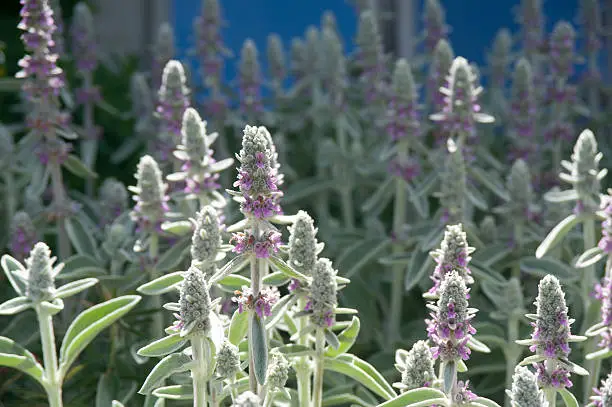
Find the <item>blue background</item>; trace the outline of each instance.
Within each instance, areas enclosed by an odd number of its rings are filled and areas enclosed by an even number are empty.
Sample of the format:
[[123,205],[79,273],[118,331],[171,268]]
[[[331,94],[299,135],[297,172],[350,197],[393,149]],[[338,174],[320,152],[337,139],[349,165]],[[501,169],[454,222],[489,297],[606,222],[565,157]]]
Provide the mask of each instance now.
[[[220,0],[223,17],[226,23],[221,34],[225,43],[237,57],[245,38],[252,38],[260,51],[260,62],[265,68],[265,51],[267,35],[274,32],[280,35],[287,50],[291,37],[302,36],[309,25],[320,25],[320,18],[325,10],[331,10],[335,14],[340,32],[344,39],[348,51],[350,52],[356,29],[356,12],[348,0]],[[443,0],[448,25],[452,28],[450,39],[456,54],[463,56],[481,66],[485,63],[487,51],[498,29],[505,26],[516,33],[518,28],[515,22],[515,9],[520,0]],[[200,14],[201,0],[175,0],[174,4],[175,30],[181,59],[186,58],[186,51],[193,46],[192,29],[194,16]],[[551,30],[554,23],[562,19],[567,20],[575,24],[578,11],[578,0],[549,0],[544,2],[544,13],[546,17],[547,33]],[[232,80],[235,75],[237,58],[226,62],[225,73],[227,79]],[[417,16],[420,25],[420,10]]]

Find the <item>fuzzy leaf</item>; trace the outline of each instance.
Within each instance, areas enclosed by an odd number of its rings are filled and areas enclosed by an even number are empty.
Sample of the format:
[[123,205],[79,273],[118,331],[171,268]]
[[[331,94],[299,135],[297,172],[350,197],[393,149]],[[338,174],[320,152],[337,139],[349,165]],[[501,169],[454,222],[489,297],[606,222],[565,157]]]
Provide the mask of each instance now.
[[471,402],[479,404],[480,406],[489,407],[500,407],[497,403],[489,399],[481,397],[478,397]]
[[176,221],[174,222],[167,222],[163,223],[161,227],[163,231],[170,233],[177,236],[183,236],[187,234],[192,232],[193,228],[193,224],[189,221]]
[[523,359],[519,364],[521,366],[527,366],[532,364],[541,362],[546,359],[543,355],[532,355]]
[[383,210],[386,205],[391,197],[393,193],[395,184],[393,177],[389,177],[385,182],[381,184],[375,192],[370,195],[366,201],[362,204],[361,208],[362,212],[366,213],[370,213],[377,208],[379,212]]
[[417,389],[409,390],[396,397],[381,404],[377,407],[417,407],[415,406],[424,407],[434,405],[441,405],[445,406],[448,405],[445,394],[441,391],[433,388],[419,388]]
[[456,374],[456,365],[454,361],[450,361],[443,364],[443,386],[445,393],[449,393],[453,386],[455,382]]
[[138,393],[145,395],[150,393],[167,378],[173,374],[189,370],[192,359],[187,354],[180,352],[182,353],[174,353],[167,356],[160,360],[154,368],[152,369]]
[[142,298],[136,295],[127,295],[121,297],[115,298],[94,306],[84,311],[76,317],[70,325],[65,335],[61,346],[59,362],[60,366],[60,373],[62,377],[64,376],[72,364],[87,345],[103,330],[122,317],[132,309]]
[[590,353],[585,356],[585,359],[590,360],[600,360],[606,359],[612,357],[612,350],[606,349],[605,348],[599,350],[595,352]]
[[574,201],[578,199],[578,193],[573,189],[562,191],[558,190],[554,190],[546,192],[543,197],[547,201],[553,203],[560,203]]
[[520,266],[522,271],[531,275],[542,278],[549,274],[554,276],[565,282],[570,282],[575,281],[579,278],[580,274],[564,263],[550,257],[543,258],[527,257],[520,260]]
[[554,247],[579,223],[584,219],[584,217],[571,214],[556,225],[541,243],[536,250],[536,257],[541,258]]
[[25,295],[26,291],[26,284],[27,283],[14,274],[17,273],[25,273],[25,269],[23,265],[18,261],[9,255],[6,254],[1,258],[0,263],[7,277],[13,288],[20,296]]
[[275,256],[269,258],[270,263],[279,271],[291,278],[297,279],[301,281],[306,281],[309,279],[305,275],[297,271],[290,266],[283,260]]
[[364,370],[358,366],[350,359],[343,359],[342,356],[348,356],[343,354],[340,358],[325,358],[324,363],[324,368],[350,377],[363,385],[370,390],[386,400],[390,400],[396,396],[394,390],[389,386],[391,391],[379,383],[378,380],[373,377]]
[[140,286],[136,290],[140,293],[144,295],[150,295],[148,296],[158,295],[172,291],[176,289],[178,285],[184,280],[183,273],[182,271],[178,271],[172,273],[166,274]]
[[348,405],[355,406],[369,407],[373,404],[367,402],[356,395],[348,393],[338,394],[328,395],[324,394],[322,403],[323,407],[344,406]]
[[232,293],[237,290],[241,290],[245,286],[250,286],[250,279],[246,277],[239,275],[230,275],[225,277],[221,280],[216,283],[224,291]]
[[14,341],[8,338],[0,336],[0,365],[17,369],[27,374],[36,380],[41,384],[43,384],[43,379],[44,369],[36,360],[33,354]]
[[575,263],[575,267],[580,269],[581,268],[585,268],[595,264],[605,257],[605,253],[598,247],[594,247],[589,249],[579,256]]
[[227,276],[231,274],[239,271],[243,269],[251,260],[250,255],[242,254],[237,256],[231,260],[221,269],[210,278],[210,284],[215,284]]
[[470,174],[482,185],[484,186],[500,198],[505,201],[509,201],[510,199],[508,192],[504,189],[503,184],[500,180],[496,179],[498,177],[492,177],[492,173],[484,171],[479,168],[474,166],[470,166],[469,169]]
[[98,279],[94,278],[86,278],[84,279],[78,280],[64,285],[55,290],[55,298],[66,298],[74,295],[98,283]]
[[315,356],[315,351],[307,346],[295,344],[291,344],[287,345],[283,345],[275,349],[289,357],[308,356]]
[[350,325],[341,332],[337,337],[339,341],[339,345],[336,349],[330,348],[325,352],[325,356],[333,358],[349,351],[354,344],[359,333],[360,329],[360,319],[354,315]]
[[97,244],[95,239],[88,228],[84,226],[77,216],[72,218],[66,218],[65,223],[66,231],[71,243],[77,252],[82,255],[87,255],[93,257],[97,257]]
[[152,392],[153,396],[165,399],[178,400],[189,400],[193,399],[193,386],[184,384],[186,385],[174,385],[161,387],[156,389]]
[[328,344],[334,349],[338,350],[340,345],[339,339],[338,338],[335,333],[328,329],[324,329],[323,333]]
[[286,295],[281,298],[277,303],[272,306],[271,312],[269,316],[265,318],[265,327],[268,331],[274,328],[278,322],[282,319],[282,317],[286,312],[286,310],[292,306],[296,302],[298,298],[294,295]]
[[337,183],[335,179],[323,180],[317,177],[313,177],[311,178],[305,178],[293,183],[290,187],[286,189],[283,199],[283,204],[288,205],[292,203],[301,201],[315,194],[327,191],[329,189],[333,189],[337,187]]
[[143,347],[137,351],[137,354],[144,357],[160,357],[178,351],[188,340],[180,336],[180,333],[176,333],[162,338],[155,341]]
[[491,351],[489,347],[474,337],[471,337],[468,341],[466,345],[471,349],[478,352],[485,353],[491,353]]
[[418,284],[433,266],[433,261],[427,252],[419,250],[414,250],[404,278],[404,285],[405,291],[409,291]]
[[267,335],[263,321],[256,313],[251,313],[250,328],[250,339],[249,344],[252,345],[252,355],[256,378],[259,384],[263,385],[265,383],[268,364],[268,354]]
[[565,388],[561,388],[557,390],[558,392],[561,396],[564,402],[566,407],[579,407],[579,404],[576,398],[570,391]]
[[19,296],[9,300],[1,304],[0,305],[0,315],[13,315],[23,311],[31,307],[32,307],[32,303],[28,297],[23,296]]
[[90,178],[94,179],[98,177],[96,173],[87,167],[76,155],[70,154],[63,163],[63,165],[68,171],[77,176],[81,178]]
[[280,272],[277,271],[269,274],[263,278],[263,285],[278,286],[276,287],[281,286],[289,282],[291,280],[284,273]]
[[160,256],[159,260],[156,265],[156,271],[163,272],[175,269],[185,257],[187,251],[191,244],[191,236],[185,236],[176,242],[171,248],[166,251]]

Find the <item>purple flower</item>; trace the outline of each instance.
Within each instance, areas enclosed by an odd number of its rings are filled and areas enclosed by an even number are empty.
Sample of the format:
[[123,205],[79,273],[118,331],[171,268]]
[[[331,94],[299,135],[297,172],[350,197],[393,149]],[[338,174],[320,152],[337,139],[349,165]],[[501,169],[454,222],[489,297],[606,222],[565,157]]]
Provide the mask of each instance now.
[[222,81],[223,61],[225,56],[230,52],[224,47],[220,32],[222,24],[222,20],[220,6],[218,0],[202,0],[202,14],[194,19],[193,26],[196,40],[195,49],[200,65],[200,74],[205,85],[209,88],[215,88],[219,87]]
[[244,286],[241,291],[237,290],[232,300],[238,304],[238,309],[239,313],[245,312],[247,310],[255,311],[260,318],[266,317],[271,315],[271,308],[280,299],[280,295],[278,291],[275,287],[267,288],[261,290],[257,298],[254,298],[253,293],[251,288]]
[[439,298],[436,305],[429,305],[431,312],[431,319],[426,320],[428,336],[434,345],[431,349],[434,358],[440,358],[442,362],[448,362],[468,359],[471,352],[466,343],[476,331],[471,322],[474,316],[474,311],[468,307],[468,296],[469,290],[466,286],[464,279],[455,271],[450,271],[445,277],[440,287]]
[[535,366],[538,382],[541,387],[567,388],[571,388],[573,384],[570,379],[570,373],[567,368],[559,367],[550,371],[546,368],[544,363],[538,363],[533,365]]
[[445,11],[438,0],[426,0],[422,18],[424,30],[424,46],[427,54],[431,54],[441,39],[446,40],[449,32],[449,28],[446,23],[445,18]]
[[603,197],[601,204],[606,219],[602,222],[602,235],[603,235],[598,244],[598,247],[605,253],[609,255],[612,253],[612,196],[608,195]]
[[518,22],[521,26],[522,46],[530,60],[533,63],[532,57],[540,53],[544,44],[544,19],[542,11],[542,0],[522,0],[518,10]]
[[597,388],[593,389],[595,396],[592,396],[591,399],[595,407],[608,407],[612,401],[612,372],[605,379],[601,381],[601,386],[598,390]]
[[10,249],[11,253],[17,260],[22,261],[29,256],[30,252],[38,240],[37,237],[36,230],[29,215],[25,212],[17,212],[12,218],[10,228],[11,234]]
[[268,258],[277,253],[278,253],[281,243],[281,235],[279,232],[272,230],[267,231],[263,233],[261,238],[257,239],[248,229],[245,233],[239,232],[233,234],[230,243],[235,242],[234,248],[231,250],[236,253],[242,254],[251,252],[255,254],[257,258]]
[[87,72],[91,73],[95,70],[98,64],[97,50],[93,18],[89,7],[84,3],[78,3],[75,7],[73,21],[71,28],[72,50],[72,54],[75,60],[77,69],[82,73]]
[[601,339],[599,346],[606,349],[612,349],[612,278],[608,277],[604,277],[601,283],[598,283],[595,288],[595,297],[602,302],[601,309],[601,323],[603,326],[600,333]]
[[406,137],[411,137],[415,138],[421,135],[418,110],[417,111],[418,96],[415,85],[410,66],[405,59],[399,59],[395,66],[392,81],[390,100],[387,107],[386,128],[393,141],[397,141]]

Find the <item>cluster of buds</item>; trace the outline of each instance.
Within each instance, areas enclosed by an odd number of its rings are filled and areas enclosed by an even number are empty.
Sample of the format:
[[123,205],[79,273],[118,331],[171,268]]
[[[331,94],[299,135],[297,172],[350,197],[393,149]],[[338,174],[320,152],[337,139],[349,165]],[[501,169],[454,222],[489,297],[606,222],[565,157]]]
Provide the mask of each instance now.
[[356,42],[358,48],[357,55],[358,61],[361,71],[360,80],[364,86],[365,98],[367,104],[377,104],[382,102],[385,91],[385,77],[386,73],[385,66],[386,62],[381,35],[375,13],[371,10],[366,10],[360,14]]
[[434,51],[440,40],[446,40],[449,32],[450,31],[448,25],[446,24],[445,11],[438,0],[426,0],[424,7],[423,18],[424,36],[424,46],[425,50],[428,55]]
[[96,103],[100,101],[100,89],[91,83],[91,76],[98,64],[96,37],[94,29],[93,17],[89,8],[86,3],[78,3],[75,7],[73,21],[71,28],[72,50],[72,55],[74,55],[77,70],[84,80],[83,86],[76,91],[77,101],[82,104]]
[[490,69],[491,81],[491,86],[500,89],[504,89],[505,87],[507,72],[509,66],[511,62],[512,54],[511,56],[512,40],[510,31],[504,28],[498,31],[494,40],[491,53],[488,57],[488,61]]
[[211,319],[212,307],[209,291],[209,286],[204,274],[196,267],[192,266],[184,273],[184,279],[180,287],[180,296],[178,304],[179,313],[174,315],[177,320],[173,326],[175,330],[179,330],[182,337],[189,335],[202,335],[207,336],[210,332],[212,325]]
[[54,45],[53,36],[57,28],[53,16],[53,12],[47,0],[21,0],[22,8],[20,14],[21,20],[17,27],[24,32],[21,36],[27,54],[17,64],[22,68],[15,76],[25,80],[22,88],[28,104],[28,114],[26,120],[26,125],[31,131],[51,140],[42,140],[48,143],[53,141],[52,145],[42,145],[39,154],[44,161],[43,155],[47,160],[52,156],[59,161],[66,158],[68,148],[63,141],[53,138],[55,128],[65,126],[68,122],[68,115],[60,111],[59,94],[64,84],[63,72],[56,63],[59,57],[52,49]]
[[160,231],[162,222],[166,213],[169,209],[167,202],[169,198],[166,193],[167,189],[167,185],[163,181],[162,173],[156,161],[150,155],[145,155],[140,159],[135,177],[137,181],[137,185],[128,187],[129,190],[135,194],[133,198],[136,204],[131,214],[132,219],[137,223],[140,230],[145,232]]
[[479,96],[482,91],[482,87],[477,84],[477,77],[472,66],[468,62],[465,58],[457,57],[453,61],[447,78],[448,82],[447,86],[439,89],[445,96],[445,104],[441,112],[435,113],[430,116],[431,121],[440,122],[447,133],[451,136],[457,136],[461,145],[463,145],[468,142],[473,144],[476,133],[476,123],[492,123],[495,119],[491,116],[481,112],[481,107],[478,101]]
[[315,228],[313,219],[304,211],[300,210],[295,216],[295,220],[293,224],[288,227],[290,234],[288,245],[289,247],[289,265],[301,273],[307,276],[311,276],[315,267],[318,256],[324,247],[324,243],[317,242],[316,236],[318,229]]
[[270,76],[272,80],[273,89],[277,94],[281,91],[283,82],[287,76],[286,65],[286,58],[281,37],[277,34],[270,34],[267,38],[267,57]]
[[274,350],[270,352],[270,361],[268,365],[266,377],[266,384],[271,391],[283,389],[288,379],[290,365],[286,357],[279,351]]
[[435,379],[434,362],[431,350],[425,341],[420,341],[416,342],[408,353],[399,349],[396,353],[396,368],[401,374],[401,383],[393,384],[403,391],[407,391],[424,387],[431,387]]
[[163,72],[168,62],[174,58],[176,53],[175,46],[175,36],[173,27],[168,23],[164,22],[159,27],[156,40],[153,47],[152,80],[152,85],[154,89],[159,89],[163,82]]
[[527,59],[522,58],[517,62],[513,75],[510,108],[511,114],[509,118],[510,122],[511,134],[513,138],[514,157],[530,160],[535,152],[538,144],[534,142],[537,120],[537,108],[533,74],[530,64]]
[[260,398],[255,394],[250,391],[246,391],[241,394],[236,398],[232,407],[261,407],[262,403]]
[[439,249],[434,250],[430,254],[437,264],[431,277],[435,285],[428,291],[427,295],[435,298],[439,297],[442,283],[446,277],[450,272],[455,272],[463,279],[466,286],[473,285],[474,281],[469,267],[470,255],[475,249],[469,246],[466,233],[463,230],[462,224],[458,224],[447,226]]
[[23,261],[30,252],[38,240],[36,230],[30,217],[26,212],[21,211],[14,214],[13,218],[10,225],[11,237],[9,249],[12,255],[19,261]]
[[248,120],[252,120],[263,111],[263,104],[261,94],[261,84],[262,86],[261,70],[258,58],[258,50],[253,40],[248,39],[244,42],[240,56],[238,85],[239,83],[240,105],[240,109],[242,113]]
[[215,262],[221,247],[222,241],[220,230],[220,224],[217,211],[213,206],[204,206],[198,213],[195,220],[193,221],[194,227],[192,238],[191,250],[192,264],[197,267],[210,278],[215,270]]
[[337,303],[337,292],[338,288],[336,280],[337,271],[333,269],[331,261],[325,258],[320,258],[316,263],[312,272],[312,282],[310,288],[310,295],[304,311],[309,312],[311,322],[315,325],[321,328],[330,328],[335,323],[335,310]]
[[428,336],[433,343],[432,352],[434,359],[440,359],[441,363],[456,362],[469,359],[471,351],[466,344],[476,331],[471,322],[476,311],[469,308],[468,299],[469,290],[466,286],[464,278],[458,272],[453,270],[445,276],[439,289],[439,298],[436,305],[430,304],[426,305],[432,310],[431,319],[426,320]]
[[167,163],[171,158],[172,152],[180,139],[185,110],[190,106],[189,96],[190,92],[186,84],[186,77],[183,65],[178,61],[171,59],[164,68],[162,78],[162,84],[159,90],[158,97],[158,104],[156,110],[156,114],[159,120],[159,128],[157,140],[155,142],[154,150],[157,155],[160,162]]
[[531,174],[527,163],[520,158],[512,166],[506,182],[506,187],[509,196],[507,202],[502,206],[495,208],[495,212],[507,215],[513,224],[523,224],[534,219],[536,211],[533,201],[534,196],[531,180]]
[[241,370],[240,363],[239,348],[226,340],[225,340],[216,355],[216,371],[218,375],[224,378],[232,379]]
[[334,29],[328,27],[323,29],[321,41],[321,52],[325,57],[319,58],[322,87],[328,91],[329,97],[329,102],[332,109],[337,112],[343,110],[345,105],[345,93],[348,83],[345,58],[341,41],[338,35]]
[[573,67],[576,58],[575,53],[575,40],[576,34],[571,24],[565,21],[560,21],[555,26],[551,35],[549,43],[550,71],[554,79],[568,79],[573,73]]
[[571,350],[569,344],[570,342],[584,340],[585,338],[571,335],[570,327],[574,320],[569,318],[564,293],[557,278],[551,275],[547,275],[540,282],[538,288],[538,294],[535,304],[537,309],[536,314],[531,317],[536,320],[532,323],[534,330],[530,340],[518,341],[519,344],[529,345],[531,351],[542,358],[542,361],[535,364],[539,385],[543,388],[560,388],[571,387],[570,375],[571,371],[578,372],[582,369],[574,365],[567,359]]
[[598,326],[597,332],[601,339],[598,346],[604,349],[612,350],[612,278],[609,276],[605,276],[602,281],[595,286],[595,297],[601,301],[601,320]]
[[561,164],[569,173],[560,173],[560,179],[571,184],[576,194],[577,200],[575,212],[580,213],[593,213],[597,211],[601,205],[600,188],[600,183],[607,173],[607,169],[599,169],[599,164],[603,156],[598,150],[597,142],[592,131],[585,129],[578,138],[571,156],[571,162],[563,160]]
[[193,26],[196,38],[196,43],[195,52],[198,58],[200,65],[200,73],[205,85],[210,88],[217,88],[221,86],[223,65],[225,56],[229,55],[229,51],[224,47],[220,33],[222,24],[220,5],[218,0],[202,0],[202,14],[194,19]]
[[167,177],[171,182],[184,181],[185,185],[184,191],[189,199],[198,198],[204,202],[214,202],[219,206],[224,205],[225,200],[217,191],[220,187],[218,181],[220,172],[230,167],[233,163],[233,159],[229,158],[218,162],[213,158],[213,151],[211,146],[218,136],[217,132],[207,134],[207,122],[202,120],[196,110],[192,108],[187,108],[184,113],[182,121],[182,141],[177,146],[174,155],[182,164],[179,172],[171,174]]
[[129,198],[127,189],[124,184],[116,179],[111,177],[104,180],[100,188],[98,201],[100,202],[100,224],[103,226],[110,224],[117,218],[127,210]]
[[51,257],[51,252],[48,246],[44,242],[39,242],[34,245],[29,257],[25,261],[27,268],[26,296],[34,303],[39,303],[45,301],[50,301],[54,299],[55,291],[55,277],[60,272],[63,267],[61,263],[54,267],[56,257]]
[[545,405],[544,394],[538,387],[537,378],[527,367],[521,366],[517,366],[513,376],[512,387],[510,393],[510,397],[513,406],[522,407],[541,407]]
[[612,373],[610,373],[605,380],[602,380],[600,389],[594,389],[595,396],[591,397],[594,407],[608,407],[612,406]]
[[598,246],[605,254],[610,255],[612,252],[612,190],[609,190],[607,195],[602,196],[602,200],[601,205],[605,219],[602,223],[602,237],[599,242]]
[[238,304],[238,309],[239,313],[247,311],[253,311],[261,318],[271,315],[272,306],[277,303],[280,297],[278,290],[274,287],[268,287],[261,290],[256,298],[253,294],[252,288],[245,286],[240,290],[236,290],[234,293],[234,297],[232,297],[232,301]]
[[232,251],[239,254],[248,253],[254,253],[257,258],[269,258],[279,251],[281,244],[281,233],[273,229],[261,232],[258,236],[254,235],[250,228],[244,231],[246,232],[235,232],[229,242],[234,244]]
[[[518,12],[518,22],[521,26],[522,46],[526,54],[530,59],[541,53],[544,43],[544,34],[545,26],[542,8],[542,0],[522,0]],[[533,63],[535,61],[531,60],[529,61]]]

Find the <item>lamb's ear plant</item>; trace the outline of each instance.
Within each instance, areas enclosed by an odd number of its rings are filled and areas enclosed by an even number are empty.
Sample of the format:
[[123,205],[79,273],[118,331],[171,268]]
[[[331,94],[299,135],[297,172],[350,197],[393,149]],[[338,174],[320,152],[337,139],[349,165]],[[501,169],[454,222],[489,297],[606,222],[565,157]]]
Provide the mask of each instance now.
[[96,284],[98,280],[94,278],[87,278],[71,282],[56,288],[55,279],[64,267],[63,263],[56,264],[56,258],[51,256],[51,251],[45,243],[39,242],[33,248],[24,265],[9,255],[4,255],[0,262],[8,280],[18,296],[0,304],[0,315],[13,315],[33,308],[37,317],[43,355],[43,364],[39,363],[31,352],[10,339],[5,337],[0,337],[0,365],[18,369],[37,381],[44,389],[47,394],[49,405],[55,407],[62,406],[62,385],[71,367],[85,347],[102,331],[127,313],[141,300],[138,295],[128,295],[116,298],[94,306],[84,311],[73,320],[66,332],[58,355],[54,330],[53,317],[64,309],[64,299],[72,296]]

